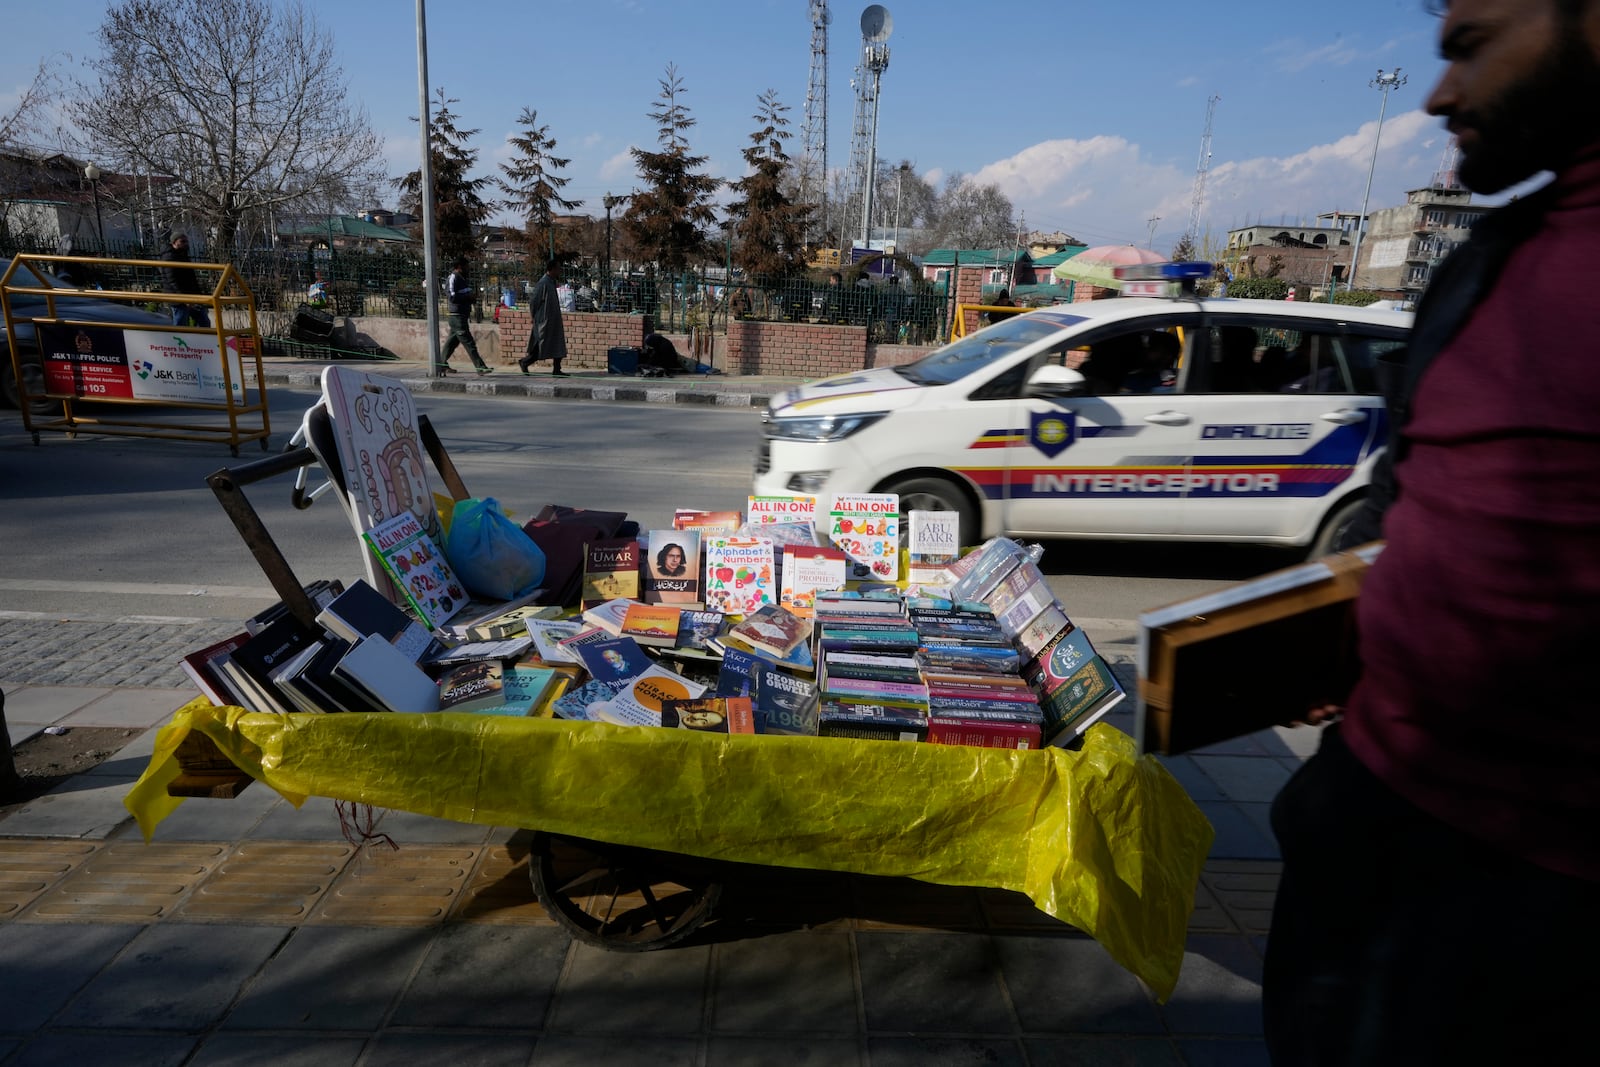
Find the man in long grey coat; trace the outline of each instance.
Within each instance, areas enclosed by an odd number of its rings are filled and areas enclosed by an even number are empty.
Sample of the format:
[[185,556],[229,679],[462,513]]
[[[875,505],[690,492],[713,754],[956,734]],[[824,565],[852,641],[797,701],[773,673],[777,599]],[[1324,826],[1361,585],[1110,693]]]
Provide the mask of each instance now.
[[547,262],[545,272],[535,286],[530,297],[532,324],[525,358],[517,364],[524,375],[532,362],[549,359],[553,363],[552,376],[561,377],[568,376],[560,367],[566,355],[566,345],[558,289],[559,261],[553,257]]

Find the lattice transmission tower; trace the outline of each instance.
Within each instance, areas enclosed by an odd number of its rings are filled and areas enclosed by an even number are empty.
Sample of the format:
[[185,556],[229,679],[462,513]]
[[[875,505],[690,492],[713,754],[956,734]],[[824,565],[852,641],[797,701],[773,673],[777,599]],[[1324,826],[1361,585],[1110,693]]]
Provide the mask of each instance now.
[[876,167],[876,132],[881,75],[889,64],[889,47],[884,43],[892,29],[892,19],[882,5],[872,4],[862,13],[862,52],[851,83],[855,93],[855,113],[852,134],[849,174],[851,192],[840,228],[840,250],[846,252],[850,247],[852,225],[859,216],[862,246],[869,245],[871,200]]
[[827,112],[828,104],[827,81],[827,46],[828,26],[831,20],[826,0],[808,0],[811,26],[811,50],[808,86],[805,100],[800,167],[800,203],[817,203],[816,224],[826,231],[828,214],[827,195]]
[[1205,189],[1210,163],[1214,112],[1220,96],[1214,95],[1209,98],[1205,124],[1194,182],[1190,215],[1186,235],[1193,255],[1198,255],[1199,228],[1205,197]]

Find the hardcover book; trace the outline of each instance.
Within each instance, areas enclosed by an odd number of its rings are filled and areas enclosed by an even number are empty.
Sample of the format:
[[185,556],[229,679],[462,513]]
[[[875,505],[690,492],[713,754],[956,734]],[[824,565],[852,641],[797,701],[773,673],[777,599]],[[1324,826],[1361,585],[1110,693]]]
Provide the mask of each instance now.
[[517,659],[529,653],[534,643],[529,635],[498,640],[467,641],[450,648],[442,648],[424,657],[419,664],[427,668],[455,666],[477,660],[492,661],[504,661]]
[[851,575],[852,580],[874,579],[892,582],[899,579],[899,494],[835,494],[830,503],[826,526],[830,543],[844,552],[855,565]]
[[1045,719],[1045,738],[1052,744],[1068,744],[1125,698],[1125,691],[1109,668],[1099,656],[1095,656],[1081,667],[1065,684],[1043,698],[1041,705]]
[[553,619],[559,617],[563,609],[558,605],[535,605],[535,601],[543,597],[545,590],[541,589],[522,597],[509,601],[486,602],[477,600],[470,601],[443,629],[446,636],[459,640],[478,640],[521,633],[520,628],[501,634],[490,633],[490,629],[512,624],[519,626],[522,619]]
[[528,622],[553,620],[559,616],[562,609],[556,605],[541,605],[527,604],[509,609],[485,620],[452,627],[452,632],[456,633],[460,639],[473,641],[496,640],[521,636],[528,633]]
[[[344,590],[344,584],[340,580],[317,579],[302,586],[302,591],[318,611],[324,608],[336,596]],[[252,636],[260,632],[273,622],[287,614],[287,606],[280,600],[268,608],[258,613],[245,621],[244,626],[246,633]]]
[[202,693],[217,706],[237,705],[238,699],[230,690],[228,684],[214,662],[218,657],[228,655],[249,640],[249,633],[240,633],[190,653],[180,659],[180,667]]
[[1018,632],[1015,638],[1015,644],[1025,659],[1035,658],[1041,650],[1072,625],[1058,601],[1049,606]]
[[929,716],[927,740],[931,743],[1025,750],[1039,749],[1041,742],[1041,731],[1038,724],[1000,721],[974,720],[955,717]]
[[808,616],[814,614],[817,594],[823,591],[842,590],[845,586],[849,560],[840,549],[822,546],[807,547],[790,545],[784,547],[779,604],[797,615]]
[[716,537],[708,537],[705,543],[706,577],[705,602],[708,609],[736,615],[748,615],[764,604],[774,604],[777,598],[772,541],[765,538]]
[[366,636],[379,636],[388,640],[400,651],[415,660],[420,660],[431,651],[440,647],[425,627],[413,619],[364,580],[358,579],[327,604],[316,616],[316,621],[332,634],[354,644]]
[[467,593],[434,540],[411,510],[402,510],[399,514],[378,524],[363,534],[387,573],[401,591],[417,616],[428,629],[436,629],[453,616],[468,601]]
[[616,598],[638,599],[640,594],[640,558],[638,541],[633,538],[613,538],[588,542],[585,546],[585,558],[580,607],[587,609]]
[[631,638],[642,646],[670,648],[676,645],[683,610],[669,604],[656,604],[634,603],[627,608],[623,619],[620,636]]
[[751,525],[782,524],[797,523],[815,527],[817,508],[817,499],[814,495],[797,494],[781,495],[752,495],[747,498],[747,523]]
[[853,738],[867,740],[924,741],[928,732],[928,717],[922,709],[828,700],[820,705],[818,715],[818,736]]
[[809,638],[813,627],[810,621],[778,605],[766,603],[727,630],[726,639],[737,641],[757,653],[766,654],[779,661],[794,648]]
[[335,670],[342,679],[370,698],[375,704],[392,712],[432,712],[438,709],[439,692],[436,683],[414,663],[387,641],[377,637],[366,637],[352,648],[339,662]]
[[662,713],[662,726],[670,728],[681,728],[721,734],[755,734],[752,701],[747,697],[726,697],[704,696],[696,699],[670,699],[663,702]]
[[703,602],[701,590],[701,535],[699,530],[651,530],[648,535],[643,600],[651,604],[666,604],[698,608]]
[[321,634],[301,624],[294,616],[285,614],[228,654],[223,666],[228,678],[241,694],[251,698],[250,708],[257,711],[287,713],[295,709],[292,701],[278,691],[270,676],[274,670],[317,642]]
[[622,685],[610,700],[591,705],[589,711],[592,718],[621,725],[662,725],[662,708],[667,701],[697,698],[704,694],[706,687],[657,665]]

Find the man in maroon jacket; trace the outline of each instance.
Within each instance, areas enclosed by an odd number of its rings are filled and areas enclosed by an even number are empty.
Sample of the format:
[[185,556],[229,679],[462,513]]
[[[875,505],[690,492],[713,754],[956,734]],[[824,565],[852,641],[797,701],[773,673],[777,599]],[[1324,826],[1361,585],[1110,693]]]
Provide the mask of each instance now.
[[1600,0],[1435,0],[1447,69],[1426,104],[1459,140],[1461,180],[1475,192],[1496,193],[1548,169],[1552,182],[1486,218],[1437,273],[1419,309],[1409,354],[1392,379],[1393,436],[1357,536],[1384,536],[1388,545],[1365,582],[1358,612],[1363,673],[1340,722],[1329,727],[1320,750],[1283,789],[1272,812],[1285,863],[1267,953],[1263,998],[1267,1039],[1275,1064],[1460,1064],[1523,1062],[1574,1063],[1593,1054],[1587,1018],[1600,991],[1600,714],[1594,662],[1600,643],[1600,153]]

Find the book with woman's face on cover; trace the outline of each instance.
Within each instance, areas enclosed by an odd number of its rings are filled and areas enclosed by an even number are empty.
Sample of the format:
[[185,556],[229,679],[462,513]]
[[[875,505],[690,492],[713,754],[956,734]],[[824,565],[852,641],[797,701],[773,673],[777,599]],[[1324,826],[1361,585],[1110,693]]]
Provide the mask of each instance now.
[[701,533],[696,530],[652,530],[648,533],[644,602],[698,608],[702,605],[701,584]]

